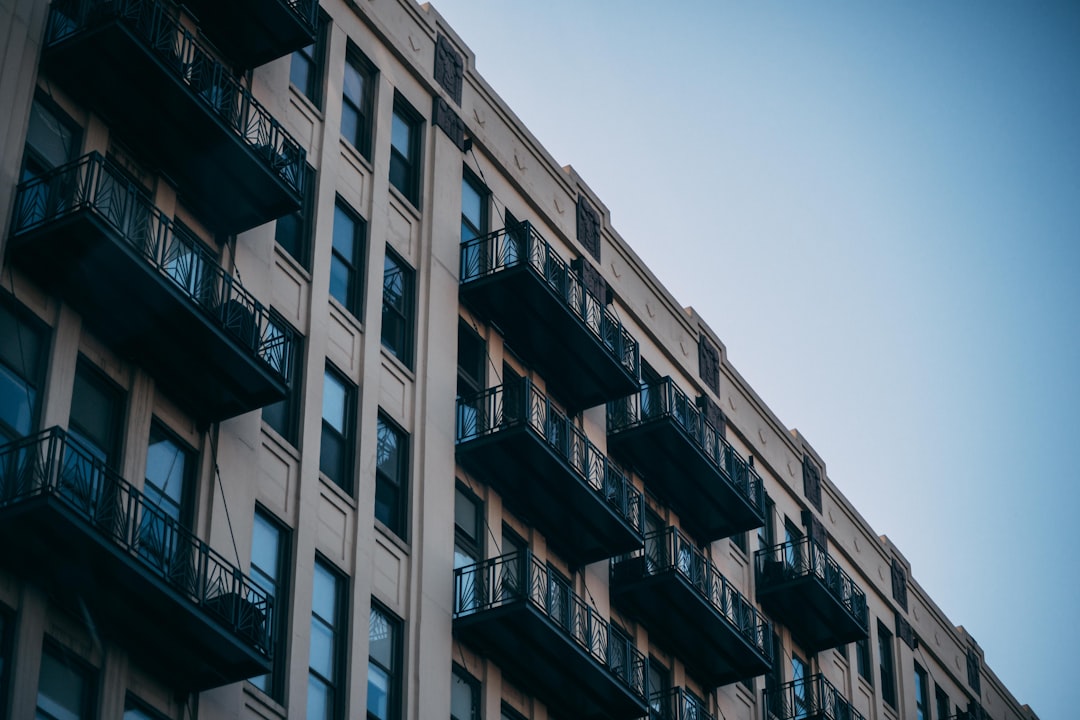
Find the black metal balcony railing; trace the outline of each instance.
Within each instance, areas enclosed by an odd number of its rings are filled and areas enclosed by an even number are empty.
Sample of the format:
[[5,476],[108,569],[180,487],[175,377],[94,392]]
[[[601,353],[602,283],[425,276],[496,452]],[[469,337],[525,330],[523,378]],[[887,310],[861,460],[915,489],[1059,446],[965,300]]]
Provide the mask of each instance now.
[[786,683],[776,688],[763,691],[766,720],[865,720],[864,716],[822,675],[816,674],[810,677]]
[[679,686],[666,691],[653,692],[650,696],[649,704],[650,708],[649,720],[715,720],[714,716],[708,712],[704,702]]
[[[505,555],[454,570],[454,623],[471,618],[479,619],[486,614],[506,615],[501,610],[514,607],[527,609],[544,620],[542,633],[558,635],[562,642],[588,657],[590,666],[601,669],[602,674],[630,696],[637,718],[644,709],[647,693],[646,663],[644,655],[626,639],[610,632],[608,623],[528,550]],[[567,652],[552,643],[544,650],[522,647],[519,638],[502,638],[502,659],[506,664],[519,663],[518,671],[542,682],[547,673],[560,673],[564,676],[549,681],[549,689],[559,692],[565,687],[567,696],[544,697],[546,703],[576,702],[571,696],[578,692],[571,687],[574,683],[588,683],[589,678],[578,675]],[[578,708],[583,714],[591,716],[590,708]],[[524,622],[513,620],[514,627],[524,627]],[[552,660],[550,667],[543,666],[544,658]],[[610,708],[613,717],[622,713]]]
[[[677,428],[682,442],[705,458],[707,465],[720,480],[746,507],[746,519],[718,521],[718,530],[710,531],[709,527],[699,528],[708,540],[718,532],[729,534],[762,526],[764,515],[764,486],[760,476],[705,417],[694,401],[676,385],[672,378],[668,377],[645,385],[638,392],[607,404],[607,429],[610,437],[609,445],[620,446],[621,437],[626,437],[626,454],[634,458],[644,471],[657,475],[669,469],[675,473],[692,473],[696,466],[691,455],[681,446],[669,448],[667,453],[655,452],[630,438],[664,422]],[[647,481],[655,482],[659,488],[679,478],[647,477]],[[696,503],[696,497],[675,498],[676,504]],[[704,519],[693,524],[709,526],[715,524]],[[707,488],[712,482],[703,480],[702,484]],[[690,518],[693,523],[696,513],[691,511]]]
[[[50,8],[43,59],[56,78],[104,109],[127,142],[171,175],[185,197],[214,215],[224,232],[240,232],[300,207],[305,151],[229,69],[216,59],[179,20],[173,6],[159,0],[56,0]],[[256,177],[250,168],[257,167],[267,178]]]
[[319,2],[315,0],[234,0],[225,3],[218,0],[188,0],[184,3],[194,11],[204,32],[239,65],[246,68],[258,66],[314,43],[317,31]]
[[[543,374],[568,386],[573,391],[562,393],[566,400],[581,407],[588,407],[626,391],[617,389],[636,383],[640,370],[639,344],[615,315],[586,288],[576,270],[568,265],[530,223],[523,222],[513,228],[501,229],[463,243],[460,247],[462,296],[482,286],[512,275],[519,271],[531,276],[559,308],[570,313],[574,320],[571,324],[581,329],[602,352],[605,362],[612,363],[612,373],[598,371],[594,363],[577,371],[565,366],[578,354],[561,348],[570,341],[565,332],[542,333],[530,326],[559,320],[541,308],[536,309],[537,315],[530,320],[524,303],[513,302],[510,307],[504,307],[503,296],[488,299],[489,310],[499,315],[497,320],[519,351],[526,351],[533,356],[526,359],[548,366]],[[593,380],[599,387],[584,388],[584,376],[590,373],[598,375]],[[562,374],[574,375],[563,380]]]
[[788,625],[801,640],[805,649],[814,651],[868,637],[868,609],[865,593],[839,565],[820,544],[808,537],[756,551],[755,558],[758,597],[775,618]]
[[[150,579],[138,586],[139,597],[125,597],[118,588],[101,588],[107,595],[101,606],[125,607],[124,603],[135,603],[135,612],[116,619],[125,625],[138,622],[134,615],[144,611],[153,623],[168,622],[185,628],[184,619],[161,607],[177,608],[209,618],[267,663],[271,657],[272,598],[240,570],[103,463],[61,429],[56,427],[0,447],[0,512],[9,533],[19,517],[31,517],[32,527],[19,533],[66,533],[59,516],[78,529],[63,548],[69,556],[89,541],[105,548],[104,561],[99,554],[90,587],[100,586],[119,574],[103,568],[116,563]],[[51,563],[58,563],[65,583],[71,581],[58,556],[39,560],[31,571],[42,572]],[[34,526],[35,511],[44,506],[55,506],[61,514]],[[53,541],[41,536],[19,539],[47,554]],[[177,651],[177,647],[160,647],[150,652],[167,655]],[[233,681],[242,677],[220,678]]]
[[293,333],[285,324],[272,322],[269,311],[220,266],[216,258],[197,242],[177,231],[174,223],[167,217],[109,161],[96,152],[22,183],[18,188],[12,234],[17,239],[47,225],[61,222],[80,213],[90,213],[192,303],[205,316],[286,384],[291,376]]

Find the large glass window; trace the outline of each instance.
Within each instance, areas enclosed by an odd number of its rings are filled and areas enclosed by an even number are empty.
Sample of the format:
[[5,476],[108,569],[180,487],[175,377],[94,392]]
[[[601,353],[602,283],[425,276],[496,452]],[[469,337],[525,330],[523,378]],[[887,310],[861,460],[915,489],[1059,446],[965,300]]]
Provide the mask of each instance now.
[[190,526],[190,497],[194,464],[194,452],[182,444],[156,421],[151,427],[146,466],[144,493],[147,502],[139,527],[139,551],[142,556],[167,572],[174,561],[184,562],[181,555],[189,550],[178,535],[177,528]]
[[389,246],[386,250],[384,267],[381,339],[385,347],[408,367],[412,367],[412,351],[415,273]]
[[362,286],[363,282],[362,269],[365,227],[364,220],[339,198],[335,208],[330,275],[330,295],[334,298],[356,317],[361,317]]
[[77,659],[70,653],[47,643],[43,651],[40,668],[35,719],[41,720],[76,720],[89,719],[95,716],[95,671]]
[[451,705],[450,720],[480,720],[480,683],[463,669],[454,664],[452,672]]
[[87,362],[80,359],[77,365],[69,419],[68,433],[72,442],[64,461],[61,490],[83,513],[103,520],[113,508],[112,497],[108,497],[104,483],[106,469],[115,469],[118,465],[123,409],[123,392]]
[[892,635],[884,625],[879,621],[877,625],[880,678],[882,699],[891,707],[896,708],[896,696],[893,645]]
[[320,452],[320,470],[333,482],[347,492],[352,493],[352,469],[353,447],[355,443],[355,422],[356,388],[328,365],[324,374],[322,410],[322,428]]
[[461,243],[483,235],[488,232],[488,192],[485,186],[467,170],[462,179]]
[[870,651],[870,642],[868,638],[864,638],[856,641],[856,663],[858,672],[860,676],[869,683],[873,684],[872,661]]
[[290,82],[318,108],[322,107],[322,86],[324,71],[326,38],[329,25],[329,18],[320,12],[319,25],[315,42],[299,50],[294,51],[291,58],[290,73]]
[[250,679],[253,684],[279,702],[283,701],[287,660],[285,643],[288,611],[288,596],[287,587],[290,550],[289,531],[267,512],[257,507],[254,516],[250,572],[253,582],[266,592],[273,602],[273,625],[270,629],[273,652],[273,669],[271,673]]
[[315,563],[310,634],[309,668],[306,718],[310,720],[332,720],[343,715],[344,648],[346,640],[345,628],[346,580],[325,562],[317,559]]
[[935,689],[935,700],[937,720],[946,720],[950,715],[950,701],[947,693],[942,687],[938,686]]
[[35,98],[32,104],[26,139],[22,176],[24,180],[71,161],[77,156],[80,140],[80,132],[78,126],[51,101],[41,98]]
[[812,694],[808,692],[806,683],[808,675],[808,669],[806,661],[793,653],[791,657],[791,664],[793,687],[792,691],[795,714],[794,718],[806,718],[813,702]]
[[370,612],[369,631],[369,656],[367,698],[367,708],[368,718],[372,720],[392,720],[400,717],[400,672],[401,622],[373,601]]
[[916,662],[914,666],[915,684],[915,690],[916,710],[917,720],[930,720],[929,690],[927,672]]
[[302,170],[301,183],[302,200],[300,209],[277,219],[275,229],[275,239],[277,244],[306,269],[310,269],[311,240],[314,226],[315,206],[316,177],[314,168],[305,163]]
[[376,74],[374,67],[351,42],[347,52],[344,73],[341,124],[340,130],[342,137],[350,143],[366,158],[370,159],[370,142],[372,113]]
[[377,423],[377,460],[375,506],[375,517],[390,530],[403,539],[407,539],[406,526],[406,511],[408,499],[408,436],[384,415],[380,413]]
[[390,182],[407,199],[414,205],[418,205],[419,194],[420,165],[419,161],[420,151],[421,118],[401,97],[395,97],[392,119],[391,137]]
[[44,333],[38,324],[0,301],[0,443],[31,435],[35,427],[38,408],[40,383],[45,355]]

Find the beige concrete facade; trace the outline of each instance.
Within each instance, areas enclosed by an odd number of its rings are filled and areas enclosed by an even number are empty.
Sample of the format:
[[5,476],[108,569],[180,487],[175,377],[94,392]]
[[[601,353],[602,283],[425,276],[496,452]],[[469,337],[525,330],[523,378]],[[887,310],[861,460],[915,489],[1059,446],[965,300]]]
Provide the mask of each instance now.
[[[278,523],[284,545],[283,591],[273,645],[282,685],[271,693],[244,679],[191,693],[140,660],[147,653],[167,657],[172,649],[153,637],[121,641],[54,585],[47,589],[32,572],[0,566],[0,717],[31,718],[41,703],[44,648],[80,669],[86,681],[85,717],[118,718],[137,701],[145,712],[171,718],[301,718],[307,714],[312,641],[313,587],[318,567],[333,567],[343,585],[337,626],[336,717],[362,717],[369,706],[369,620],[373,605],[399,622],[399,648],[389,717],[428,720],[449,716],[454,667],[477,681],[476,719],[579,717],[556,696],[532,693],[529,678],[504,676],[502,665],[455,630],[455,486],[471,490],[482,513],[478,560],[506,553],[504,527],[526,542],[533,557],[564,576],[600,617],[625,632],[639,652],[667,666],[672,686],[688,688],[713,718],[764,719],[764,673],[718,686],[704,685],[653,624],[644,622],[613,599],[608,558],[575,568],[557,549],[562,543],[510,508],[522,505],[455,461],[459,322],[473,329],[484,341],[483,388],[501,385],[511,370],[547,391],[548,379],[504,343],[505,332],[482,312],[459,302],[463,173],[485,188],[487,231],[502,229],[504,211],[530,224],[565,262],[584,257],[612,290],[613,312],[639,344],[641,360],[692,398],[703,396],[724,413],[723,437],[763,480],[774,544],[782,544],[785,525],[802,528],[807,510],[826,532],[828,553],[866,595],[869,678],[860,676],[855,642],[806,653],[787,626],[774,622],[780,653],[771,658],[773,683],[793,681],[792,653],[804,660],[808,674],[822,674],[865,719],[940,718],[937,694],[945,694],[952,714],[978,704],[993,720],[1036,720],[990,669],[975,639],[947,618],[918,584],[900,550],[869,526],[828,477],[825,462],[802,435],[785,427],[727,359],[724,343],[692,308],[682,308],[611,225],[606,207],[571,167],[560,167],[476,71],[473,53],[433,7],[408,0],[322,0],[324,55],[316,60],[319,104],[290,82],[290,52],[239,77],[299,145],[315,172],[309,247],[299,261],[277,243],[274,218],[238,234],[216,234],[186,202],[189,189],[174,184],[128,146],[107,118],[41,67],[50,8],[47,0],[0,0],[0,165],[0,307],[36,321],[45,340],[31,431],[69,427],[77,371],[89,364],[121,391],[123,426],[114,470],[144,491],[151,429],[163,425],[195,457],[188,523],[193,533],[249,575],[257,510]],[[256,410],[205,424],[163,378],[84,323],[81,307],[35,281],[11,252],[13,222],[34,98],[68,116],[79,129],[75,158],[94,151],[126,161],[164,215],[182,221],[252,295],[295,329],[303,341],[291,379],[297,424],[292,439],[281,436]],[[329,365],[356,388],[349,412],[349,482],[344,490],[321,471],[325,370]],[[375,517],[380,418],[408,439],[402,523],[396,531]],[[388,248],[414,272],[408,364],[382,343],[384,263]],[[360,294],[350,309],[333,296],[335,206],[344,201],[365,223],[354,279]],[[733,537],[698,543],[710,563],[756,607],[758,538],[751,528],[741,546]],[[358,53],[373,67],[367,153],[340,134],[346,63]],[[395,101],[416,111],[419,154],[415,202],[390,182]],[[603,402],[567,416],[610,459],[607,410]],[[651,480],[625,464],[630,480],[662,523],[686,530],[686,520],[652,491]],[[460,101],[434,77],[440,36],[464,65]],[[591,254],[579,241],[577,206],[583,198],[600,218],[599,253]],[[460,121],[471,151],[433,123],[433,103],[441,99]],[[895,694],[884,697],[878,623],[890,633]],[[703,377],[698,348],[703,342],[719,353],[717,390]],[[805,496],[804,462],[820,472],[820,508]],[[926,670],[928,707],[920,717],[916,696],[916,667]],[[908,623],[918,640],[914,649],[897,638],[897,617]],[[891,580],[894,566],[902,569],[907,608],[898,600]],[[197,31],[198,19],[183,9],[180,22]]]

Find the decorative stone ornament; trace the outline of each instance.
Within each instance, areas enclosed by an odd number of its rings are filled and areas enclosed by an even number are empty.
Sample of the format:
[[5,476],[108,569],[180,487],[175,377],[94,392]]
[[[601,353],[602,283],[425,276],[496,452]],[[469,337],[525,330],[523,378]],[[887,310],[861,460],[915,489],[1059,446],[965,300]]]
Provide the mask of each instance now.
[[436,96],[433,101],[432,124],[440,128],[454,143],[460,151],[465,151],[465,124],[441,96]]
[[435,79],[450,95],[458,106],[461,106],[463,84],[464,62],[461,54],[457,52],[449,41],[441,33],[437,38],[435,53],[435,62],[434,75]]
[[583,195],[578,195],[576,219],[577,223],[577,238],[580,244],[597,260],[601,260],[601,242],[600,238],[601,230],[600,218],[597,212]]
[[698,345],[699,357],[699,375],[706,385],[719,395],[719,379],[720,359],[719,352],[703,334],[699,339]]

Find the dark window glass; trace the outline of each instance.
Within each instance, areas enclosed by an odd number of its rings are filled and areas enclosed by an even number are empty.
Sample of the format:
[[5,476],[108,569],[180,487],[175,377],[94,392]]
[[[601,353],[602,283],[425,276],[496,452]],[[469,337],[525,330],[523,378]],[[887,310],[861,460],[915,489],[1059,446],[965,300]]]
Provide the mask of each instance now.
[[195,453],[180,442],[156,421],[151,428],[147,455],[144,490],[146,507],[139,521],[139,554],[168,575],[175,567],[185,567],[189,548],[178,533],[178,529],[190,527],[191,497],[195,464]]
[[363,248],[365,229],[365,222],[339,198],[335,209],[330,276],[330,295],[343,305],[354,316],[360,317],[361,313]]
[[[261,414],[263,421],[272,428],[286,441],[295,447],[298,445],[298,435],[302,380],[304,376],[302,365],[303,351],[303,338],[292,329],[293,341],[290,350],[290,357],[284,358],[285,364],[290,370],[289,384],[285,398],[275,403],[262,407]],[[270,323],[283,328],[289,326],[276,313],[272,313]]]
[[315,42],[302,49],[294,51],[292,55],[290,69],[290,82],[317,107],[321,109],[322,105],[322,79],[324,71],[326,37],[329,24],[329,18],[320,12],[319,24]]
[[465,242],[488,232],[488,192],[485,186],[470,173],[466,172],[462,179],[461,242]]
[[78,152],[81,132],[78,126],[52,102],[42,98],[35,98],[32,104],[26,139],[22,176],[23,180],[74,160]]
[[452,720],[479,720],[480,714],[479,708],[480,704],[480,682],[472,677],[462,669],[455,665],[452,671],[451,708],[450,716]]
[[30,435],[36,426],[41,380],[46,350],[43,330],[40,324],[0,302],[0,443]]
[[309,668],[306,718],[318,720],[330,720],[341,717],[344,711],[343,690],[345,666],[344,649],[347,638],[345,631],[346,581],[336,570],[317,558],[313,582],[312,611],[310,633]]
[[368,718],[379,720],[389,720],[400,717],[400,686],[401,622],[373,601],[370,612],[369,631],[369,653],[367,707]]
[[809,706],[808,702],[812,702],[812,698],[808,698],[806,682],[808,675],[807,664],[803,659],[792,653],[791,662],[792,678],[793,686],[792,691],[795,714],[797,718],[806,717]]
[[310,270],[310,258],[312,235],[314,225],[316,180],[315,169],[305,163],[302,173],[301,184],[302,200],[300,209],[277,220],[275,230],[275,240],[285,251],[305,268]]
[[916,710],[917,720],[930,720],[929,690],[927,672],[916,663],[914,667],[915,673],[915,688]]
[[290,546],[288,530],[269,514],[260,508],[255,509],[253,529],[250,571],[252,581],[272,598],[273,624],[271,628],[271,644],[273,648],[273,669],[271,673],[250,679],[253,684],[279,702],[283,702],[287,659],[285,642],[288,610],[288,600],[287,583],[290,564]]
[[891,707],[896,708],[895,676],[892,635],[879,621],[877,627],[878,633],[878,644],[881,690],[882,699]]
[[89,719],[95,716],[95,671],[78,660],[70,653],[57,648],[50,643],[45,646],[41,659],[37,697],[37,709],[36,718],[48,720],[76,720]]
[[651,698],[650,707],[654,715],[664,716],[665,708],[663,698],[671,689],[671,670],[654,656],[650,656],[648,662],[648,687]]
[[107,467],[116,468],[118,464],[123,407],[123,392],[88,363],[80,359],[76,370],[69,422],[69,434],[95,459]]
[[390,182],[396,188],[414,205],[418,205],[420,166],[419,161],[420,147],[421,122],[417,113],[399,97],[395,97],[392,119],[391,136]]
[[333,482],[347,492],[352,493],[352,466],[353,448],[355,441],[355,414],[356,388],[328,365],[324,373],[322,410],[322,427],[320,453],[320,470]]
[[950,715],[950,700],[945,690],[940,687],[936,687],[935,692],[935,702],[936,706],[937,720],[946,720]]
[[387,247],[384,266],[381,339],[384,346],[408,367],[412,367],[412,344],[415,272],[395,253]]
[[155,710],[147,703],[134,696],[129,693],[125,700],[125,710],[121,720],[167,720],[167,716]]
[[344,71],[341,128],[341,135],[349,142],[366,158],[370,159],[370,143],[372,111],[376,72],[373,66],[351,43],[348,49]]
[[408,438],[406,434],[380,413],[377,423],[377,459],[375,509],[375,517],[402,539],[406,539],[406,510],[408,495]]
[[457,486],[455,493],[455,542],[454,565],[455,569],[474,563],[481,557],[481,528],[483,520],[483,504],[474,494],[462,486]]
[[873,680],[872,671],[872,664],[870,652],[870,642],[868,638],[859,640],[855,642],[856,653],[856,664],[859,675],[868,682],[872,684]]

